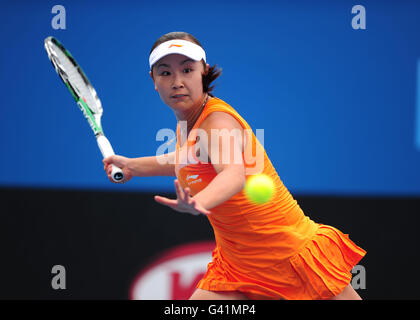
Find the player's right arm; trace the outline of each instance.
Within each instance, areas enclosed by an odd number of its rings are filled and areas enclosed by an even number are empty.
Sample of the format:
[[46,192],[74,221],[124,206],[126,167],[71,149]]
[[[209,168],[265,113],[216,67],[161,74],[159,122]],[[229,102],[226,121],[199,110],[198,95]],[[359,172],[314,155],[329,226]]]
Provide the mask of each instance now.
[[163,155],[134,158],[129,158],[117,155],[114,155],[103,159],[104,167],[109,179],[114,182],[110,175],[111,169],[111,163],[122,169],[125,177],[123,182],[126,182],[134,176],[142,177],[155,176],[175,176],[175,152],[174,152]]

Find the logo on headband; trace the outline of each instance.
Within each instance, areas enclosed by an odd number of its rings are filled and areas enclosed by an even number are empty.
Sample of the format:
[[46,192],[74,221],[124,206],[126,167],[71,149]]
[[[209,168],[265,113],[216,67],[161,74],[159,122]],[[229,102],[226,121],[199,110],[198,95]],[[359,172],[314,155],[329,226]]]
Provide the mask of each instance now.
[[168,49],[172,47],[181,47],[184,45],[172,44],[168,47]]

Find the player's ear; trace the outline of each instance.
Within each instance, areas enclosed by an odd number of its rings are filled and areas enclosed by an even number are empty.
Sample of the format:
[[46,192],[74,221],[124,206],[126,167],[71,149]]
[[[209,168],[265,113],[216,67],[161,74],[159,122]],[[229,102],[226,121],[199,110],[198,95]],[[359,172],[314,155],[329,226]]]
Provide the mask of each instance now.
[[209,71],[210,66],[208,65],[210,64],[206,64],[205,67],[204,74],[207,75]]
[[149,71],[149,74],[152,79],[153,82],[155,86],[155,91],[159,91],[158,90],[156,86],[155,81],[153,76],[152,71]]

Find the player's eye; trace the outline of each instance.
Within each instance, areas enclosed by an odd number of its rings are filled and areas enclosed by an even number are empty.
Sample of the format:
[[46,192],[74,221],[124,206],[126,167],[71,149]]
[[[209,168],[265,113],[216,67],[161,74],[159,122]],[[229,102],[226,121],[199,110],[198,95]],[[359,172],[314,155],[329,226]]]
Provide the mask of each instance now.
[[184,73],[188,73],[192,71],[192,69],[190,68],[185,68],[184,71]]
[[170,72],[168,71],[163,71],[159,74],[162,76],[166,76],[170,75]]

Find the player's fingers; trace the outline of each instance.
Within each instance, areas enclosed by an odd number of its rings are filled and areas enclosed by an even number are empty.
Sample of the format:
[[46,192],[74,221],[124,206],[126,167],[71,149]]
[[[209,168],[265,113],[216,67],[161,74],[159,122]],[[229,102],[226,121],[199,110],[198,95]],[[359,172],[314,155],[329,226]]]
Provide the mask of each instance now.
[[181,186],[180,185],[178,180],[176,179],[174,182],[177,195],[177,196],[181,201],[185,201],[185,196],[184,191],[183,191]]
[[211,214],[211,211],[210,211],[206,209],[200,205],[198,203],[196,199],[192,198],[191,199],[191,204],[193,205],[194,209],[201,213],[205,215],[207,215]]
[[204,215],[208,215],[211,214],[211,211],[208,210],[203,207],[202,206],[200,210]]
[[180,189],[182,194],[182,198],[181,200],[186,203],[188,204],[189,194],[188,196],[189,192],[188,188],[186,188],[184,189],[179,183],[178,181],[179,189]]
[[103,163],[106,165],[108,165],[112,163],[113,156],[108,156],[110,157],[107,157],[103,159]]
[[174,200],[159,196],[156,195],[154,198],[156,202],[157,202],[164,205],[170,206],[172,207],[177,205],[177,200]]
[[185,188],[184,191],[185,197],[185,201],[187,202],[191,201],[189,200],[193,198],[190,197],[190,190],[189,188]]
[[126,158],[122,156],[116,155],[112,155],[103,159],[104,165],[105,163],[109,165],[113,164],[121,168],[125,166],[126,164],[127,158]]

